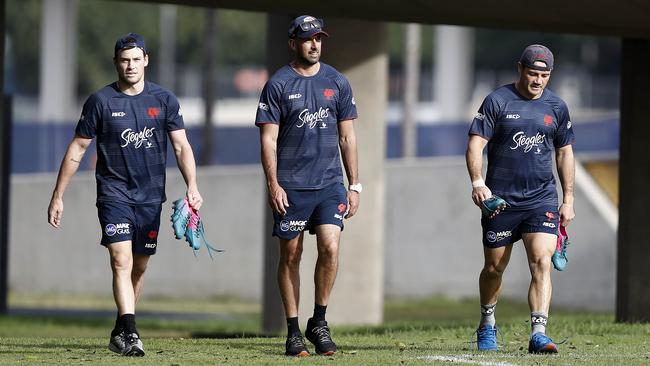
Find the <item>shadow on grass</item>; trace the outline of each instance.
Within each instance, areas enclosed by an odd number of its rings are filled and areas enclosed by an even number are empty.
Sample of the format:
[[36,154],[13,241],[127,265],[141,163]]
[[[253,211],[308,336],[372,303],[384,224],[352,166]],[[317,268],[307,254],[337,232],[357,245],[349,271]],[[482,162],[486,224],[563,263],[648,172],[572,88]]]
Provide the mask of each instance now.
[[[472,352],[473,348],[466,342],[461,341],[453,342],[452,341],[440,342],[427,341],[416,344],[407,344],[401,349],[397,344],[390,342],[385,342],[373,344],[359,344],[352,341],[347,342],[335,339],[337,342],[338,353],[343,354],[353,354],[357,352],[383,352],[388,351],[401,352],[405,351],[414,352],[430,352],[434,353],[447,352]],[[251,339],[251,341],[246,341],[227,344],[229,349],[234,349],[250,351],[271,355],[283,355],[284,351],[284,340],[259,342]],[[314,351],[313,345],[309,342],[307,346],[310,351]]]
[[[22,339],[3,339],[2,346],[11,348],[14,347],[20,349],[29,349],[29,353],[51,353],[56,350],[69,351],[73,349],[78,350],[86,350],[90,353],[95,353],[97,349],[97,344],[83,344],[67,342],[68,343],[60,342],[55,342],[49,341],[41,343],[27,343]],[[9,350],[2,350],[0,353],[15,353],[15,351]]]
[[[138,323],[139,327],[157,331],[175,331],[187,333],[193,330],[201,330],[196,332],[198,337],[208,337],[211,332],[217,335],[222,335],[215,338],[227,338],[245,335],[253,338],[257,326],[256,317],[216,317],[212,314],[208,314],[202,319],[193,314],[189,317],[178,316],[174,317],[168,317],[161,313],[158,317],[146,316],[138,316]],[[81,313],[75,316],[69,314],[63,315],[57,314],[53,316],[46,312],[41,315],[37,313],[29,314],[20,314],[0,315],[0,328],[18,327],[22,330],[32,328],[36,330],[46,328],[64,329],[69,328],[79,328],[99,330],[104,329],[112,329],[115,321],[114,313],[99,315],[92,315],[85,313]],[[11,335],[4,333],[5,337]]]
[[31,325],[42,326],[46,325],[67,326],[77,326],[100,327],[113,326],[114,318],[88,316],[71,317],[65,316],[53,316],[21,315],[0,315],[0,322],[5,323],[19,323],[22,325]]
[[475,323],[468,321],[463,322],[437,322],[416,324],[412,323],[400,322],[385,323],[380,325],[367,326],[363,327],[344,327],[337,332],[341,334],[362,334],[383,335],[392,333],[420,331],[423,332],[431,332],[447,330],[456,330],[464,328],[472,329]]
[[278,335],[269,335],[257,333],[235,332],[208,331],[199,331],[197,332],[190,332],[190,337],[200,339],[236,339],[259,338],[274,338]]

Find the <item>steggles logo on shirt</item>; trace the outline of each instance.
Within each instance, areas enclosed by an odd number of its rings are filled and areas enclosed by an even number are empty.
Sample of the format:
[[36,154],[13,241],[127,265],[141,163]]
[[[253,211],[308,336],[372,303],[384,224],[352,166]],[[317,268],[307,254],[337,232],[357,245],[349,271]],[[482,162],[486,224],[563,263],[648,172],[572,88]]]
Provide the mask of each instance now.
[[133,132],[133,130],[129,128],[122,132],[121,137],[124,142],[120,147],[126,147],[132,143],[136,149],[140,148],[144,142],[148,142],[147,143],[146,147],[149,148],[153,145],[147,139],[153,136],[154,127],[150,128],[144,127],[144,129],[138,132]]
[[520,131],[513,136],[513,140],[515,145],[509,147],[513,150],[519,149],[517,148],[522,147],[525,154],[534,148],[532,147],[536,147],[540,144],[544,143],[545,135],[541,135],[539,132],[534,136],[527,137],[524,132]]
[[322,122],[322,121],[329,116],[329,108],[320,107],[317,112],[311,113],[308,109],[304,109],[299,115],[298,119],[302,122],[298,124],[297,123],[296,127],[300,128],[307,124],[308,124],[310,129],[314,128],[318,122]]

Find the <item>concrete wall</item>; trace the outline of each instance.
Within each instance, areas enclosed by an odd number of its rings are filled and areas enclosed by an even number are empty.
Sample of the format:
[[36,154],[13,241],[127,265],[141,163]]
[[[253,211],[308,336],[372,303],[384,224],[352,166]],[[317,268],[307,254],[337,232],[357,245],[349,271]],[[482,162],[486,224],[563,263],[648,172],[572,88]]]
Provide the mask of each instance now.
[[[167,187],[168,202],[164,206],[157,254],[151,259],[143,291],[146,295],[189,296],[233,295],[254,299],[261,298],[262,239],[261,226],[264,201],[261,169],[256,166],[201,169],[199,176],[199,188],[206,203],[201,212],[206,224],[206,236],[213,245],[226,251],[211,261],[207,252],[202,249],[196,259],[186,242],[174,240],[170,222],[171,201],[183,195],[185,185],[177,169],[168,170]],[[96,211],[94,174],[82,173],[75,176],[64,197],[64,213],[62,227],[56,231],[46,223],[46,210],[56,177],[52,175],[13,176],[12,181],[9,287],[14,292],[69,292],[103,294],[111,294],[109,259],[107,251],[99,244],[101,233]]]
[[[386,164],[385,289],[386,296],[420,297],[443,294],[453,297],[477,296],[477,279],[482,263],[479,211],[472,203],[463,158],[418,160],[409,163],[393,161]],[[265,201],[262,173],[258,166],[202,168],[199,172],[199,186],[207,203],[202,212],[206,222],[208,238],[219,248],[227,249],[212,262],[203,250],[196,259],[185,243],[173,239],[168,221],[170,202],[164,207],[158,254],[152,259],[145,283],[145,295],[188,296],[234,295],[256,300],[261,299],[262,285],[263,206]],[[46,209],[55,179],[54,175],[12,176],[12,198],[9,257],[10,289],[16,292],[52,292],[110,294],[110,275],[107,252],[98,244],[100,232],[94,204],[95,188],[93,174],[82,173],[75,177],[66,194],[63,227],[55,231],[46,222]],[[615,288],[616,236],[588,201],[578,184],[576,195],[577,218],[568,230],[573,243],[569,251],[569,265],[564,272],[553,271],[554,285],[553,304],[600,310],[614,310]],[[505,275],[504,295],[525,301],[529,278],[523,247],[518,242]],[[171,198],[182,196],[184,184],[177,170],[168,170],[167,195]],[[353,263],[342,264],[340,272],[353,271]],[[342,287],[347,284],[340,280],[336,286]],[[355,225],[354,219],[346,225]]]
[[[413,163],[394,162],[387,165],[387,207],[385,291],[388,296],[428,296],[432,294],[442,294],[454,297],[478,296],[478,278],[483,262],[480,221],[480,212],[470,199],[471,191],[463,158],[420,160]],[[569,264],[563,273],[553,270],[553,304],[597,310],[614,310],[616,234],[598,214],[577,183],[576,192],[576,219],[567,230],[573,244],[568,251]],[[530,277],[523,245],[520,240],[515,246],[509,265],[504,276],[503,296],[526,301]]]

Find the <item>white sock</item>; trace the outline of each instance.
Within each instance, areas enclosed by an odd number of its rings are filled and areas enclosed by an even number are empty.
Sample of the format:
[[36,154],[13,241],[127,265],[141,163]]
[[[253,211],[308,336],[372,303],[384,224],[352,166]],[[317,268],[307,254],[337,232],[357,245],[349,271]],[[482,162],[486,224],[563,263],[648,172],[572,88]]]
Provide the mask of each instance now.
[[485,325],[489,325],[493,327],[495,326],[496,322],[494,313],[496,305],[496,303],[492,304],[488,304],[488,305],[481,304],[481,318],[479,326],[479,328]]
[[548,320],[548,314],[540,312],[531,312],[531,336],[536,333],[541,333],[545,334],[546,327]]

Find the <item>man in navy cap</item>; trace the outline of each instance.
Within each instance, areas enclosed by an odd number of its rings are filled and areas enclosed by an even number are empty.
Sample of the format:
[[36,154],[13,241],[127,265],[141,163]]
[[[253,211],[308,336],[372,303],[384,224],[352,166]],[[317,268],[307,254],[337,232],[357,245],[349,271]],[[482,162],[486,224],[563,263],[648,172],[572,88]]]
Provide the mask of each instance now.
[[[504,199],[510,207],[494,216],[481,218],[484,254],[484,265],[479,279],[481,318],[477,332],[478,350],[498,350],[495,320],[495,308],[501,288],[502,276],[510,259],[513,243],[522,238],[527,255],[531,276],[528,298],[531,314],[531,334],[528,351],[532,353],[557,353],[557,347],[546,332],[552,289],[550,272],[551,258],[555,250],[559,225],[567,226],[574,218],[574,159],[572,147],[574,136],[567,104],[546,87],[554,66],[554,56],[548,48],[542,45],[534,44],[525,48],[518,63],[519,78],[517,82],[500,87],[486,97],[470,127],[466,161],[472,185],[472,200],[479,207],[494,194]],[[559,206],[553,171],[553,153],[562,189],[562,202]],[[482,154],[486,145],[488,149],[488,163],[486,179],[482,177]]]
[[[256,124],[260,129],[263,167],[266,176],[269,202],[274,215],[273,235],[279,238],[280,256],[277,276],[288,327],[286,356],[305,356],[310,355],[299,328],[298,309],[300,280],[299,269],[303,245],[303,232],[307,230],[316,236],[318,255],[314,276],[315,286],[315,301],[313,317],[307,321],[305,337],[314,344],[317,355],[333,355],[336,351],[325,316],[328,302],[338,269],[338,255],[340,234],[343,229],[343,219],[354,216],[359,205],[362,187],[358,177],[356,140],[352,121],[358,117],[349,81],[334,68],[320,61],[323,37],[329,36],[323,29],[323,20],[304,14],[291,22],[288,33],[288,44],[294,54],[294,59],[276,72],[266,84],[261,94],[257,111]],[[339,146],[349,185],[344,187]]]
[[149,259],[156,251],[162,204],[165,200],[165,173],[168,135],[173,146],[179,168],[187,185],[187,195],[190,205],[198,210],[203,202],[197,186],[195,161],[192,150],[186,136],[182,114],[177,98],[173,93],[153,83],[145,81],[144,74],[149,58],[143,37],[134,33],[129,33],[116,40],[113,61],[119,79],[94,93],[86,101],[76,128],[75,136],[69,145],[62,163],[48,210],[48,222],[56,228],[60,227],[63,213],[63,198],[64,192],[93,138],[97,137],[97,163],[96,168],[98,217],[102,231],[101,244],[108,249],[113,277],[113,292],[118,312],[115,326],[110,336],[109,349],[125,356],[144,356],[144,349],[135,324],[135,306],[141,294],[145,272]]

